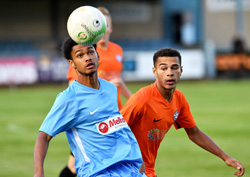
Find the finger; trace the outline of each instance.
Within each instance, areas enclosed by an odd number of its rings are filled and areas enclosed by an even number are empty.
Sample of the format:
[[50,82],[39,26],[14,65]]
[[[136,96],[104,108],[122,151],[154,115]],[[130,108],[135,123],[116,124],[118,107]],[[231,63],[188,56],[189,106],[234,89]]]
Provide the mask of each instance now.
[[244,167],[237,166],[239,167],[236,168],[240,171],[233,173],[237,176],[243,176],[245,169],[244,171]]
[[237,162],[237,168],[239,171],[239,173],[243,175],[245,171],[245,169],[241,163],[239,162]]
[[243,166],[242,168],[240,168],[239,172],[240,176],[243,176],[245,172],[245,170]]

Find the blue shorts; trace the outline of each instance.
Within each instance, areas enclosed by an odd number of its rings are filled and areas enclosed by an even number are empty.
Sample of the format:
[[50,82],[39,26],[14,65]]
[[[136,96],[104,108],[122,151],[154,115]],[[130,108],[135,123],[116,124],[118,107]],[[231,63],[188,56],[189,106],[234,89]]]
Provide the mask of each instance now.
[[145,177],[147,176],[143,173],[140,173],[137,167],[132,164],[133,163],[126,162],[122,162],[117,164],[116,164],[104,170],[93,176],[94,177]]

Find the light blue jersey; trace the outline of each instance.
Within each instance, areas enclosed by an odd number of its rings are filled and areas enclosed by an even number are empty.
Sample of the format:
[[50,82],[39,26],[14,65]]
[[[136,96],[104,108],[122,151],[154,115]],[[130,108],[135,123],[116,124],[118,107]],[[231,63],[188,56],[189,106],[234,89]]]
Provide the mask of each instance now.
[[115,86],[109,82],[99,78],[100,88],[99,90],[85,86],[75,81],[64,91],[58,95],[51,109],[39,130],[44,132],[54,137],[57,134],[65,131],[71,149],[75,157],[75,165],[78,176],[83,177],[91,176],[99,173],[108,167],[109,167],[122,161],[131,163],[138,169],[142,163],[142,156],[137,142],[133,134],[118,109],[117,98],[117,91]]

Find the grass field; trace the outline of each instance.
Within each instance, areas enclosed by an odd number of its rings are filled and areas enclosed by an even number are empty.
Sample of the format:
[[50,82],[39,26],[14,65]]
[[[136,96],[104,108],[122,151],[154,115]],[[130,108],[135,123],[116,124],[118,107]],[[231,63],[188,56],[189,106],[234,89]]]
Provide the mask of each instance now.
[[[217,80],[215,81],[181,81],[178,87],[185,94],[199,128],[209,135],[222,149],[235,158],[241,161],[246,169],[245,177],[250,176],[248,172],[250,165],[250,153],[249,149],[250,143],[250,80]],[[0,87],[0,150],[1,154],[0,159],[0,177],[27,177],[33,175],[33,151],[39,128],[43,120],[50,109],[58,93],[66,88],[67,84],[57,84],[55,85],[49,85],[29,86],[12,88]],[[184,130],[176,130],[172,127],[161,144],[156,163],[156,168],[158,177],[172,177],[176,176],[183,177],[226,177],[233,176],[234,169],[226,166],[223,161],[200,148],[188,140]],[[66,165],[70,151],[64,132],[51,141],[50,146],[45,162],[45,175],[48,177],[56,177],[62,168]],[[127,83],[128,86],[133,92],[150,83]]]

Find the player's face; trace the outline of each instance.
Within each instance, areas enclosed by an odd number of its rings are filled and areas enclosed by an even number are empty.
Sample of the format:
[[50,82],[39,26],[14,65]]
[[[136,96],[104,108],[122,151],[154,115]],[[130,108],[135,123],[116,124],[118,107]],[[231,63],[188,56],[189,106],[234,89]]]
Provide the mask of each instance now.
[[158,89],[170,90],[168,89],[175,89],[180,79],[180,78],[182,71],[182,66],[180,66],[180,63],[178,57],[159,57],[156,63],[155,62],[155,67],[153,67],[153,72],[157,80],[157,86],[161,88]]
[[79,44],[72,47],[71,56],[72,56],[72,60],[69,60],[69,62],[70,66],[76,69],[76,71],[83,75],[91,75],[97,72],[99,56],[96,51],[94,47],[91,45],[81,45]]
[[106,32],[103,37],[98,43],[104,43],[109,41],[111,33],[112,33],[112,27],[111,20],[108,16],[104,15],[106,20],[107,24]]

